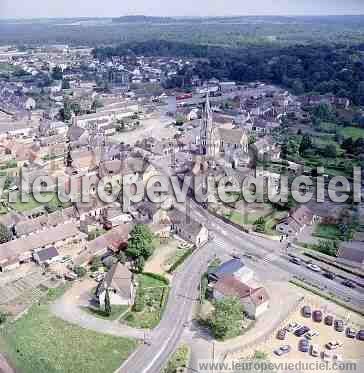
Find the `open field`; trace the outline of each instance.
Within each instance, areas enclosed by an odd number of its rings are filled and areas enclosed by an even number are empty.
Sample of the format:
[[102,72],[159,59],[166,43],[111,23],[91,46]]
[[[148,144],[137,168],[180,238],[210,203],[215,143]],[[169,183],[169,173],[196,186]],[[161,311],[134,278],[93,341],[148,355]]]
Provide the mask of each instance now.
[[42,302],[31,307],[27,314],[13,324],[9,324],[1,331],[0,340],[1,350],[5,352],[18,371],[22,373],[78,373],[99,372],[112,373],[129,355],[136,348],[136,342],[130,339],[117,337],[101,334],[83,329],[77,326],[69,324],[53,316],[48,309],[48,302]]

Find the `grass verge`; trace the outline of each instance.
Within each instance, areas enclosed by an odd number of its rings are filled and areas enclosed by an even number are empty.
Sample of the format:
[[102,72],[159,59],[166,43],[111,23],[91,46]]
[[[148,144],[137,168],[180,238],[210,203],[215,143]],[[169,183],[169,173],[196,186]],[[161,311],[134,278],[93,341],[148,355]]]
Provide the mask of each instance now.
[[289,282],[294,285],[310,292],[325,299],[334,303],[348,310],[361,316],[364,316],[364,312],[350,306],[344,302],[335,297],[333,294],[327,294],[318,289],[306,284],[301,281],[297,279],[293,279],[289,281]]

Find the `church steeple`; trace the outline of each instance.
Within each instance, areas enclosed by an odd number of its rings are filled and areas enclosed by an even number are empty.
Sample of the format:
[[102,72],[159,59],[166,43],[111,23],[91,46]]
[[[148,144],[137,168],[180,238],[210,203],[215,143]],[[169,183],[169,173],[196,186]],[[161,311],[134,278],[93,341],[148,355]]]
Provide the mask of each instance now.
[[214,126],[212,112],[210,104],[209,95],[209,91],[206,96],[206,101],[204,107],[201,126],[200,135],[200,153],[207,158],[215,159],[218,156],[220,144],[217,131]]

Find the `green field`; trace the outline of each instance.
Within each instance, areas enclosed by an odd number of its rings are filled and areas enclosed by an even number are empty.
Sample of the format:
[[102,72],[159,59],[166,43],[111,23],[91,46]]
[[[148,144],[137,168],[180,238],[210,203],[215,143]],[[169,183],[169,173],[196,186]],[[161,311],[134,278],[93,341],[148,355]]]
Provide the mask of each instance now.
[[364,138],[364,130],[363,128],[351,127],[345,127],[340,129],[340,133],[343,137],[348,138],[346,137],[351,137],[356,140],[356,139],[360,138]]
[[168,294],[169,288],[164,281],[154,278],[147,274],[140,274],[138,277],[138,281],[137,298],[138,296],[138,291],[141,296],[143,305],[142,310],[136,313],[135,308],[122,317],[121,322],[133,327],[139,328],[152,329],[158,325],[168,298]]
[[137,342],[130,339],[101,334],[69,324],[62,320],[57,318],[50,313],[47,303],[33,305],[28,313],[14,323],[8,323],[0,333],[0,350],[4,351],[17,370],[22,373],[87,373],[96,372],[113,373],[137,346]]
[[343,238],[338,226],[333,224],[318,224],[315,230],[314,235],[318,237],[323,238],[334,240],[339,240]]

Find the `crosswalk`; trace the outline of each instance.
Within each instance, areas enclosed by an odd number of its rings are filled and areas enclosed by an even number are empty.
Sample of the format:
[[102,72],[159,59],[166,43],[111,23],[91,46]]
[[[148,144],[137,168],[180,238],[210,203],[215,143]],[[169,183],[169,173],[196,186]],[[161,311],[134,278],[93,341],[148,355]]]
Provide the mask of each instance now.
[[215,237],[212,242],[217,252],[223,253],[229,255],[235,255],[254,259],[254,262],[259,262],[270,263],[278,259],[279,255],[278,253],[274,252],[267,253],[265,256],[261,257],[261,256],[254,253],[250,253],[245,251],[242,247],[239,248],[235,246],[235,247],[231,245],[227,246],[225,242],[219,238]]

